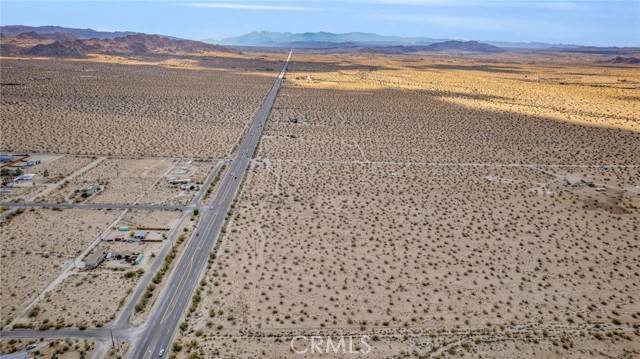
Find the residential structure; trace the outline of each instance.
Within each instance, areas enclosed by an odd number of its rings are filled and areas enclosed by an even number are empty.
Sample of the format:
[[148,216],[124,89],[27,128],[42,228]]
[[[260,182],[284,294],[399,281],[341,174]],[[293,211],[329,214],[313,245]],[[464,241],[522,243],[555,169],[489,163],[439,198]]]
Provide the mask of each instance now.
[[95,252],[91,254],[84,258],[84,269],[86,270],[90,270],[95,268],[99,266],[104,260],[104,253],[99,251],[100,252]]

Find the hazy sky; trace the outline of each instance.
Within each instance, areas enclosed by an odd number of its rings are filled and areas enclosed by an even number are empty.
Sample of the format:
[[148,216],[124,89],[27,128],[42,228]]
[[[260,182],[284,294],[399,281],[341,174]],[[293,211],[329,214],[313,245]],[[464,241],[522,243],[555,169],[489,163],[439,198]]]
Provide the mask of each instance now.
[[249,0],[137,1],[21,1],[1,0],[0,5],[0,20],[2,24],[53,25],[111,30],[125,30],[163,34],[195,39],[228,37],[256,30],[286,31],[293,32],[319,31],[342,32],[358,31],[392,35],[483,40],[536,41],[593,45],[640,46],[640,0],[626,1],[516,1],[498,0],[490,1],[468,0],[457,1],[435,0],[395,0],[292,1]]

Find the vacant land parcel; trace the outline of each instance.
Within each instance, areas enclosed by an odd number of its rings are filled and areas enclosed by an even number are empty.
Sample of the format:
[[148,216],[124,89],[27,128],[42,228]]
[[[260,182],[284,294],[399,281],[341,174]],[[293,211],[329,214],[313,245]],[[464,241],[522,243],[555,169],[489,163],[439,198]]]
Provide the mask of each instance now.
[[2,265],[0,269],[1,273],[2,313],[2,325],[7,324],[54,280],[64,269],[75,265],[76,260],[83,250],[88,247],[117,216],[116,212],[72,209],[59,211],[55,210],[40,209],[27,211],[1,223],[0,229]]
[[[69,210],[61,211],[33,210],[15,216],[3,225],[3,234],[7,234],[8,241],[15,241],[21,233],[24,244],[18,247],[19,251],[10,251],[5,260],[13,266],[3,269],[3,279],[7,278],[2,289],[21,306],[7,306],[13,302],[3,300],[3,313],[19,314],[13,320],[14,326],[28,326],[41,329],[70,326],[83,327],[103,326],[115,318],[117,312],[125,302],[138,281],[156,259],[164,246],[170,245],[168,238],[173,228],[179,223],[180,211],[154,211],[137,209],[126,211],[103,211]],[[92,232],[83,235],[86,231],[81,225],[102,213],[109,213],[110,222],[88,227]],[[32,219],[46,226],[29,231],[17,232]],[[68,242],[79,235],[87,237],[81,242]],[[29,251],[26,247],[37,247],[39,250]],[[3,243],[3,249],[10,248],[9,243]],[[55,219],[61,223],[52,224],[48,222]],[[70,238],[62,241],[65,235]]]
[[0,169],[0,177],[2,181],[0,192],[0,200],[4,201],[27,200],[32,200],[42,197],[58,188],[66,179],[75,175],[90,167],[94,159],[88,157],[64,155],[47,155],[39,154],[37,155],[23,155],[19,156],[5,155],[5,157],[12,158],[23,158],[24,160],[12,163],[10,161],[2,163],[2,169]]
[[141,200],[159,182],[163,180],[165,175],[175,166],[177,160],[159,158],[141,159],[119,159],[105,159],[93,168],[68,182],[60,189],[51,193],[45,200],[56,202],[79,202],[102,203],[131,203]]
[[635,99],[639,90],[640,78],[634,69],[587,66],[578,67],[553,63],[545,65],[484,64],[481,60],[475,61],[448,59],[402,59],[385,60],[355,57],[352,64],[344,70],[328,71],[292,64],[287,84],[279,95],[262,142],[260,156],[280,159],[439,162],[522,163],[562,164],[637,163],[637,148],[640,143],[640,107]]
[[[369,337],[372,354],[378,357],[454,353],[510,357],[524,349],[532,357],[576,357],[639,354],[640,294],[637,278],[640,272],[640,191],[639,122],[628,109],[638,105],[629,100],[638,89],[624,89],[639,80],[629,69],[604,69],[613,78],[622,78],[611,86],[567,85],[510,78],[511,73],[486,71],[470,62],[442,68],[432,59],[400,66],[395,58],[385,64],[333,72],[313,71],[296,73],[295,66],[270,118],[259,151],[230,219],[215,259],[201,287],[201,301],[183,329],[181,341],[187,352],[245,357],[269,355],[297,357],[288,343],[297,335]],[[557,87],[557,94],[584,107],[552,110],[553,98],[532,96]],[[600,101],[619,96],[613,106],[596,116],[581,95]],[[551,66],[507,65],[543,77],[554,71]],[[509,82],[520,86],[509,101],[499,98],[498,89]],[[466,76],[467,83],[503,84],[479,88],[474,96],[456,80]],[[413,81],[425,80],[414,87],[396,85],[403,74]],[[540,106],[527,113],[521,103],[528,102]],[[429,90],[429,81],[448,89]],[[601,71],[596,67],[579,71]]]
[[[47,59],[30,60],[24,59],[3,59],[3,80],[0,113],[0,131],[11,136],[1,136],[0,148],[4,150],[82,154],[137,156],[146,155],[154,156],[220,158],[228,155],[268,89],[275,73],[271,71],[235,72],[222,61],[215,64],[216,68],[189,69],[171,68],[146,64],[117,64],[86,60],[78,61]],[[269,63],[264,61],[262,68],[266,68]]]

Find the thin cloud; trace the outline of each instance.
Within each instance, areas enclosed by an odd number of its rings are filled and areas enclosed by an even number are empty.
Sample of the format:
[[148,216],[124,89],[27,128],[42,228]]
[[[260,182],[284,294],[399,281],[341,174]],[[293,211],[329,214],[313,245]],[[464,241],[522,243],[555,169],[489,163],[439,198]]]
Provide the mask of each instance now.
[[506,31],[533,32],[538,31],[533,29],[539,29],[552,30],[557,32],[566,30],[561,25],[557,24],[531,20],[525,21],[518,19],[501,18],[478,16],[446,15],[411,13],[394,14],[382,13],[370,13],[365,15],[368,19],[373,19],[392,22],[400,22],[429,24],[443,28],[459,30],[483,30]]
[[243,10],[260,11],[318,11],[322,9],[318,8],[305,6],[281,5],[261,4],[232,3],[226,3],[209,2],[205,3],[187,3],[182,5],[191,7],[202,8],[231,9]]

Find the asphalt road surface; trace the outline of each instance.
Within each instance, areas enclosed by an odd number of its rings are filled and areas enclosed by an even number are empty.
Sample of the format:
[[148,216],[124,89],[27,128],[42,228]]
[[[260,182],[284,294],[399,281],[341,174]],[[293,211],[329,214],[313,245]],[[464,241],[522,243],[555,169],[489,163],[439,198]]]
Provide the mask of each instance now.
[[[192,215],[192,211],[184,211],[180,219],[168,236],[169,242],[162,249],[156,259],[145,273],[122,309],[116,318],[113,324],[114,328],[120,329],[128,327],[131,316],[134,312],[135,306],[140,300],[150,282],[164,263],[164,259],[174,244],[177,237],[181,234],[179,230],[184,222]],[[210,172],[205,181],[201,187],[199,192],[193,199],[190,206],[196,207],[199,206],[202,199],[211,185],[216,175],[218,175],[222,167],[223,161],[217,161]]]
[[209,206],[203,209],[202,218],[196,230],[196,234],[188,243],[147,321],[144,331],[139,339],[134,345],[130,358],[157,358],[161,349],[165,349],[168,356],[172,339],[182,316],[189,304],[200,277],[207,265],[209,256],[224,223],[226,215],[240,186],[254,152],[257,146],[265,124],[283,80],[292,52],[290,52],[278,77],[275,81],[233,157],[230,161],[228,170],[222,179],[219,188]]

